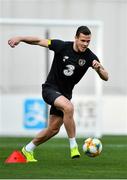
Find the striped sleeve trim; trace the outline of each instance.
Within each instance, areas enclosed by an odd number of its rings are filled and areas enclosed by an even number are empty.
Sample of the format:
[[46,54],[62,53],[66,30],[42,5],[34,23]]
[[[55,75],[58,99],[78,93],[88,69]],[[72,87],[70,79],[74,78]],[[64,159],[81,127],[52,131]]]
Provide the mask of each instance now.
[[51,45],[51,41],[52,40],[48,39],[48,46]]

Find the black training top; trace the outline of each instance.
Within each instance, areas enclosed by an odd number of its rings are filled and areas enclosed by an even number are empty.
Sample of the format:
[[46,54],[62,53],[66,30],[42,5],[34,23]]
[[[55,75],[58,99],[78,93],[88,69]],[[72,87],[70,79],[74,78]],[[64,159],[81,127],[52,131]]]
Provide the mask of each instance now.
[[92,61],[95,60],[99,61],[96,55],[88,48],[83,52],[79,53],[75,51],[74,52],[73,45],[74,42],[66,41],[66,42],[59,40],[54,40],[56,39],[52,40],[49,46],[49,49],[54,51],[54,58],[52,64],[51,69],[46,80],[45,85],[47,84],[59,91],[66,97],[70,99],[71,99],[72,95],[72,91],[75,85],[76,84],[77,84],[86,72],[88,69],[88,68],[92,66]]

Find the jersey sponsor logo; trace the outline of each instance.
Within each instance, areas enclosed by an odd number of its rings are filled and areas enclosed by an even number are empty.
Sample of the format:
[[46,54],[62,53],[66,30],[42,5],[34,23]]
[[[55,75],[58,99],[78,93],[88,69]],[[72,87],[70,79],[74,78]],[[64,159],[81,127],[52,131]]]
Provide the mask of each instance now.
[[63,59],[64,62],[68,59],[70,58],[68,56],[64,56]]
[[81,66],[85,65],[86,61],[85,59],[79,59],[78,62],[79,65]]
[[69,76],[73,75],[75,67],[76,66],[70,65],[66,65],[66,69],[63,70],[63,74],[67,76]]

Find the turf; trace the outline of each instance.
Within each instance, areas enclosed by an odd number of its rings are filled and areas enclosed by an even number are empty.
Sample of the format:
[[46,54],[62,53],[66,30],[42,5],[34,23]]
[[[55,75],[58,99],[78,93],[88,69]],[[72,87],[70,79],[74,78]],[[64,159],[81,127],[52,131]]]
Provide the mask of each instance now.
[[5,164],[4,162],[9,155],[15,150],[20,150],[22,146],[31,140],[30,138],[5,138],[0,137],[0,179],[126,179],[127,177],[127,136],[104,136],[101,140],[103,144],[103,150],[101,155],[95,158],[88,157],[83,154],[82,149],[83,139],[77,139],[79,146],[81,154],[81,158],[77,159],[70,159],[70,154],[68,140],[66,139],[54,138],[42,145],[41,145],[36,149],[35,154],[36,158],[40,161],[37,163],[29,163],[21,164],[17,163],[13,164]]

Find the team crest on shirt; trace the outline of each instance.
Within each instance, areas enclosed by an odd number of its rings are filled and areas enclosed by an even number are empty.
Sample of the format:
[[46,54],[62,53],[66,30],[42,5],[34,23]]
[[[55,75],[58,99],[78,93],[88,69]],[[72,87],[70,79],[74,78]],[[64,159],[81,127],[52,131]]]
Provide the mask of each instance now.
[[63,58],[64,63],[68,58],[69,60],[69,57],[65,55]]
[[79,59],[78,62],[79,65],[82,66],[86,63],[86,60],[84,59]]

